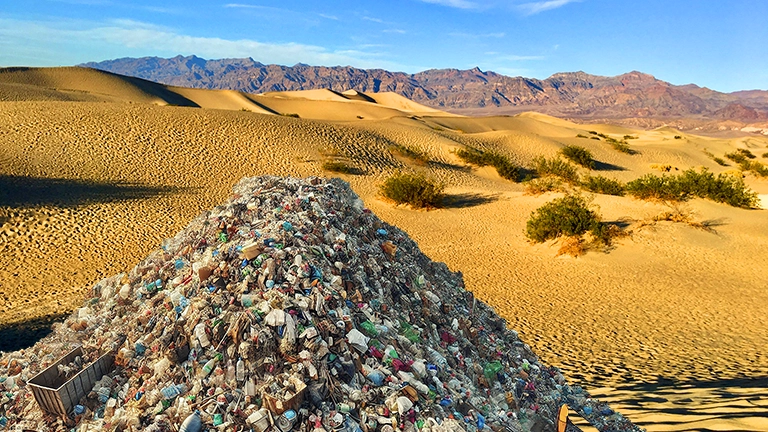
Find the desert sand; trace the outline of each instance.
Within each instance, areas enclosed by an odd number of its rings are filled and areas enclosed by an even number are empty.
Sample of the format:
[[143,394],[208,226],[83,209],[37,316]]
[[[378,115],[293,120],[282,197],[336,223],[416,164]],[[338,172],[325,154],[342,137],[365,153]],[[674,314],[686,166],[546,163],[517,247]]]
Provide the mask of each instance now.
[[[587,147],[599,162],[600,174],[627,182],[666,164],[674,171],[703,166],[717,173],[735,168],[718,166],[703,151],[719,156],[743,147],[758,155],[768,152],[768,138],[757,136],[714,138],[685,134],[670,128],[641,130],[609,125],[581,125],[531,112],[512,117],[471,118],[447,114],[392,95],[321,91],[249,95],[235,92],[182,89],[75,67],[0,71],[0,323],[7,325],[64,314],[81,304],[90,286],[101,278],[127,270],[201,212],[225,200],[239,178],[265,174],[338,176],[320,167],[329,155],[355,166],[360,175],[342,175],[378,216],[408,232],[428,256],[464,273],[467,287],[496,309],[546,363],[560,367],[572,383],[582,385],[648,430],[768,430],[768,263],[768,211],[739,209],[699,199],[682,204],[681,209],[712,228],[708,231],[675,222],[642,223],[669,209],[665,204],[604,195],[591,197],[605,221],[623,221],[631,233],[607,251],[592,251],[581,257],[556,256],[558,245],[528,243],[522,231],[531,211],[562,194],[525,195],[524,186],[503,179],[491,169],[466,166],[451,152],[466,145],[501,152],[522,166],[530,166],[536,156],[554,156],[566,143]],[[428,211],[393,206],[378,196],[378,185],[394,171],[423,171],[447,185],[447,207]],[[616,152],[606,142],[575,137],[593,130],[617,138],[630,133],[636,156]],[[392,154],[393,145],[416,147],[430,157],[426,166]],[[768,181],[748,175],[744,180],[768,202]]]

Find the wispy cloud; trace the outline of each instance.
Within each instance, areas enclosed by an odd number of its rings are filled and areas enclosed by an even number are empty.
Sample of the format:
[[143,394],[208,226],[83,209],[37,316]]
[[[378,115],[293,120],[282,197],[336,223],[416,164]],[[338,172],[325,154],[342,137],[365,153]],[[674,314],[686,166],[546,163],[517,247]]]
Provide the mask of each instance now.
[[511,76],[530,76],[532,72],[530,69],[514,68],[499,67],[491,70],[504,75]]
[[317,15],[321,16],[320,17],[332,20],[334,20],[338,21],[340,19],[336,16],[334,15],[322,14],[322,13]]
[[465,0],[419,0],[426,3],[427,3],[462,9],[476,9],[481,6],[477,3]]
[[[412,68],[385,59],[388,53],[359,50],[332,50],[321,46],[297,43],[275,43],[244,39],[233,40],[213,37],[202,37],[178,33],[173,29],[131,20],[113,20],[103,23],[80,21],[35,21],[4,19],[0,18],[0,39],[4,62],[23,57],[28,53],[38,51],[37,57],[50,56],[47,61],[38,61],[36,65],[72,64],[60,62],[59,58],[69,58],[68,62],[81,62],[132,55],[151,55],[166,56],[179,54],[188,55],[195,54],[206,58],[251,57],[266,63],[288,64],[303,63],[322,65],[352,65],[365,68],[375,67],[393,70],[403,70]],[[98,53],[99,58],[93,58],[93,53]]]
[[527,15],[532,15],[564,6],[570,3],[577,2],[581,0],[549,0],[545,1],[540,1],[521,4],[517,7]]
[[408,33],[404,30],[400,29],[386,29],[381,32],[385,33],[400,34],[404,34]]
[[365,16],[363,16],[362,19],[363,20],[369,21],[377,23],[383,23],[385,22],[381,19],[373,17]]

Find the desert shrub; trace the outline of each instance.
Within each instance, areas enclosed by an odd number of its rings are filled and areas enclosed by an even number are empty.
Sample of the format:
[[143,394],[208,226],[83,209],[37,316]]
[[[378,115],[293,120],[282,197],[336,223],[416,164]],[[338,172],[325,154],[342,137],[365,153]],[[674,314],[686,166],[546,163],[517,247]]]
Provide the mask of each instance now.
[[600,141],[600,138],[596,136],[592,136],[594,137],[591,137],[591,139]]
[[653,174],[648,174],[626,184],[626,191],[636,198],[647,200],[676,201],[681,201],[687,199],[687,195],[681,190],[679,183],[674,176],[657,176]]
[[581,138],[588,139],[589,137],[585,135],[579,133],[579,134],[576,135],[577,138]]
[[460,149],[456,151],[456,155],[464,161],[468,163],[480,166],[493,166],[501,177],[510,180],[517,182],[519,179],[520,172],[519,168],[510,161],[508,157],[498,153],[490,151],[483,151],[469,147],[466,149]]
[[575,166],[556,157],[549,159],[539,157],[534,160],[534,168],[540,176],[552,176],[557,177],[570,184],[576,184],[579,180],[577,171]]
[[673,166],[669,164],[651,164],[649,168],[654,169],[661,171],[662,172],[670,172],[673,168],[678,171],[678,168]]
[[399,204],[409,204],[416,208],[433,207],[439,207],[444,197],[444,186],[428,178],[422,174],[396,173],[385,180],[380,189],[381,194]]
[[590,169],[594,169],[594,162],[592,154],[590,151],[582,147],[573,145],[567,145],[561,149],[561,153],[564,157],[581,166]]
[[740,168],[745,171],[750,171],[757,175],[761,177],[768,177],[768,166],[764,165],[759,162],[755,161],[750,161],[746,160],[739,164]]
[[540,195],[547,192],[563,192],[566,190],[563,186],[562,181],[554,177],[543,177],[529,180],[525,182],[525,193],[529,195]]
[[646,175],[627,184],[626,189],[628,193],[640,199],[646,199],[668,201],[684,201],[693,197],[703,198],[737,207],[748,208],[755,207],[757,203],[757,194],[749,189],[745,184],[742,179],[722,173],[716,176],[705,169],[698,171],[690,169],[677,176],[658,176],[651,174]]
[[736,152],[740,154],[749,159],[755,159],[756,157],[750,150],[744,149],[737,149]]
[[325,161],[322,165],[322,169],[328,171],[347,174],[352,174],[356,172],[356,169],[348,163],[341,161]]
[[742,154],[738,152],[735,152],[731,153],[726,153],[724,156],[734,162],[738,163],[742,163],[747,161],[747,158]]
[[526,224],[526,236],[533,242],[543,242],[563,236],[578,237],[588,232],[592,233],[597,237],[601,237],[604,229],[599,216],[589,208],[587,201],[583,197],[576,195],[568,195],[564,197],[556,199],[545,204],[533,212]]
[[680,140],[678,139],[682,139],[682,136],[679,135],[675,135],[674,138],[675,139]]
[[768,158],[768,152],[762,154],[762,158]]
[[594,135],[598,135],[598,132],[594,131],[590,131],[587,133]]
[[638,153],[631,149],[626,141],[620,141],[610,137],[605,137],[606,142],[608,142],[614,149],[623,153],[632,155]]
[[299,114],[295,113],[281,113],[282,116],[296,118],[300,118]]
[[581,184],[582,188],[594,193],[619,196],[623,196],[625,193],[625,186],[620,181],[602,176],[588,176]]
[[638,136],[628,135],[624,135],[623,138],[625,140],[634,139],[638,139]]
[[390,145],[390,152],[397,155],[410,159],[422,165],[426,164],[430,160],[427,154],[421,150],[413,146],[397,144]]
[[717,157],[706,149],[705,148],[702,152],[719,165],[724,166],[728,166],[728,164],[721,158]]

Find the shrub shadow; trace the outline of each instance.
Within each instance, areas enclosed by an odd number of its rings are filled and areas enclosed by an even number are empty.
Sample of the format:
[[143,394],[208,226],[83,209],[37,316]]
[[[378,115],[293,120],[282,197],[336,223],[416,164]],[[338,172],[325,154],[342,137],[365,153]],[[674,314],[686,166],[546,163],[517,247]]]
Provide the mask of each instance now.
[[594,161],[594,170],[597,171],[625,171],[628,170],[624,167],[608,163],[595,160]]
[[445,196],[442,203],[442,207],[447,208],[466,208],[473,207],[497,201],[499,198],[499,194],[487,195],[471,193],[466,193],[464,194],[454,194]]
[[180,192],[183,188],[164,186],[151,186],[134,183],[116,182],[100,182],[72,179],[49,178],[0,175],[0,206],[20,208],[43,206],[49,205],[63,207],[75,207],[88,204],[145,199],[164,194]]

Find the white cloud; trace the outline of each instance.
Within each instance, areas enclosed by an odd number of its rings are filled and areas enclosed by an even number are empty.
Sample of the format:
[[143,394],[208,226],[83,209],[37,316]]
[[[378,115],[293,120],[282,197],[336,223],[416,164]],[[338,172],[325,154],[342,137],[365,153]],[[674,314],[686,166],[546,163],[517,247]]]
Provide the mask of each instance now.
[[[47,61],[38,61],[36,65],[70,64],[133,55],[150,56],[189,55],[193,54],[207,58],[250,57],[264,63],[288,64],[305,63],[317,65],[352,65],[363,68],[384,68],[390,70],[408,70],[413,69],[386,59],[387,53],[356,50],[331,50],[321,46],[291,42],[283,43],[262,42],[249,39],[232,40],[212,37],[201,37],[182,34],[168,28],[130,20],[112,20],[105,23],[97,23],[81,21],[62,21],[52,22],[0,19],[0,46],[5,45],[1,63],[23,58],[25,53],[43,50],[51,56]],[[60,58],[68,58],[64,63]]]
[[364,20],[373,22],[378,23],[383,23],[385,22],[381,19],[367,16],[363,16],[362,19]]
[[450,7],[464,9],[476,9],[480,7],[480,5],[476,3],[470,1],[464,0],[419,0],[426,3],[427,3],[440,5]]
[[404,30],[400,29],[386,29],[381,32],[385,33],[404,34],[408,33]]
[[532,71],[529,69],[523,69],[513,68],[499,67],[493,70],[498,73],[504,75],[515,77],[521,76],[522,77],[530,76]]
[[332,20],[334,20],[338,21],[340,19],[336,16],[334,15],[322,14],[322,13],[317,15],[321,16],[320,17]]
[[581,0],[549,0],[545,1],[532,2],[521,4],[517,7],[520,9],[527,15],[532,15],[540,13],[545,11],[555,9],[567,5],[567,4],[580,1]]

